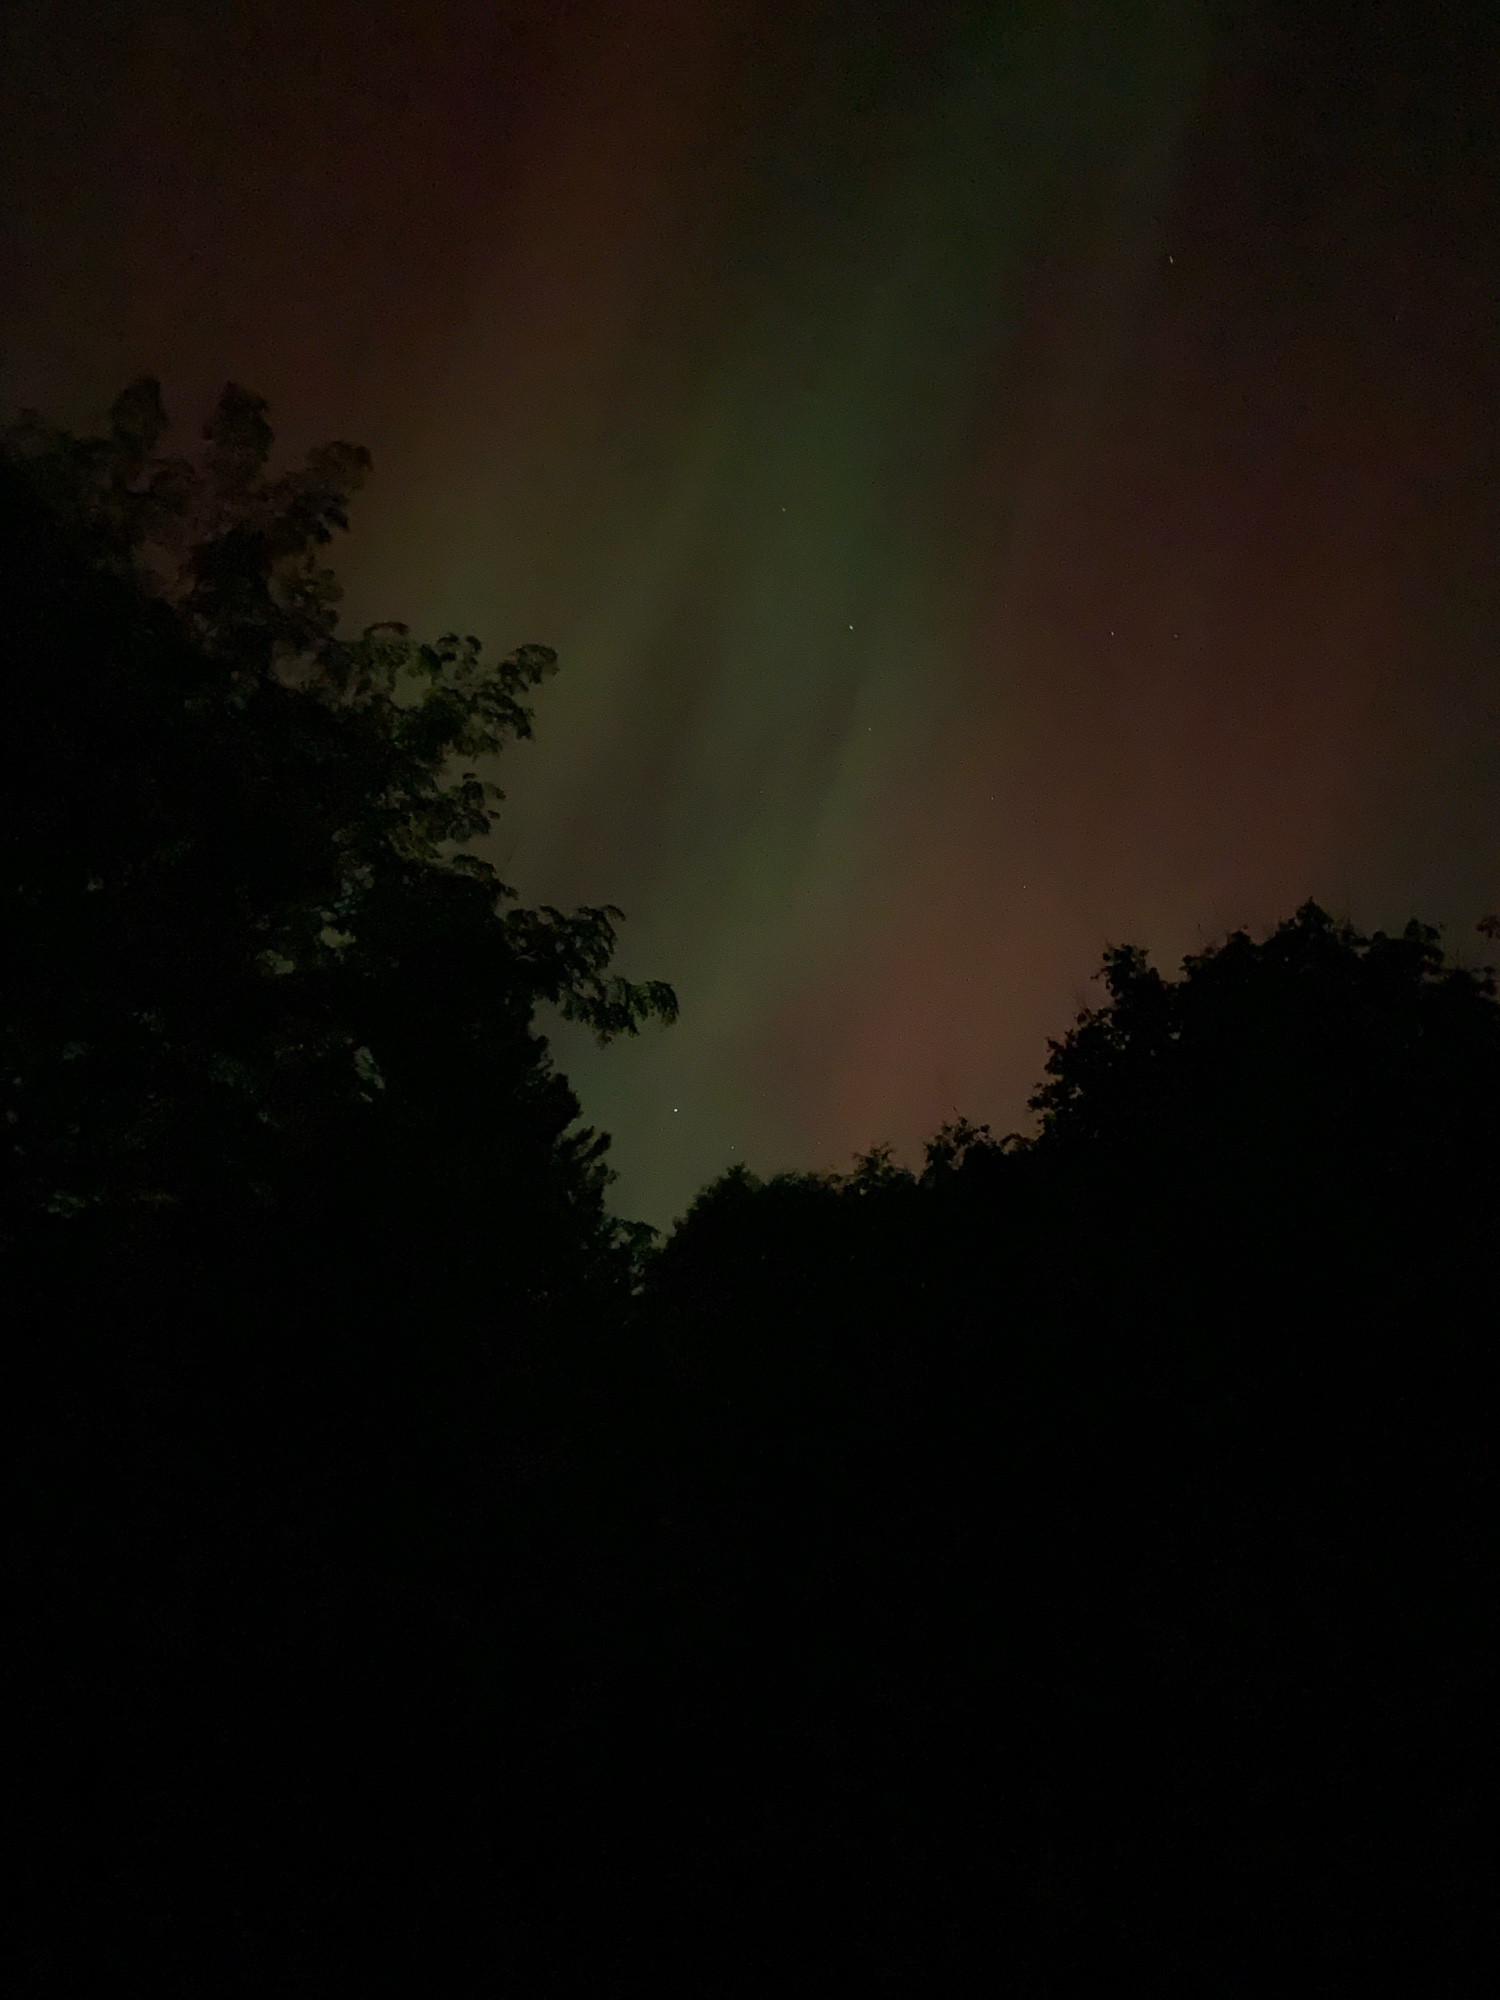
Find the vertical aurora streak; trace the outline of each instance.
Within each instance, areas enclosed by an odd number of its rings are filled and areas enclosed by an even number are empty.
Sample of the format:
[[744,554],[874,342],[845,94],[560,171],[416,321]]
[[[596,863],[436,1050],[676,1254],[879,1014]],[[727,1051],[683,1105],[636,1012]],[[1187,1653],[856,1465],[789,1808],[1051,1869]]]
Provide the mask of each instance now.
[[[539,536],[554,568],[529,619],[563,648],[568,675],[547,707],[545,746],[513,793],[522,832],[506,861],[528,895],[617,894],[629,909],[631,962],[668,965],[685,1003],[673,1036],[596,1061],[575,1045],[568,1062],[606,1122],[657,1159],[679,1159],[666,1205],[654,1187],[642,1198],[658,1215],[731,1157],[815,1159],[878,1136],[896,1107],[908,1144],[944,1110],[924,1076],[909,1107],[900,1065],[926,1057],[923,978],[854,1003],[809,1064],[797,1048],[799,1015],[924,880],[936,749],[965,728],[952,663],[973,661],[990,605],[963,559],[965,494],[990,479],[992,411],[1025,320],[1025,278],[1058,223],[1059,187],[1102,147],[1107,177],[1080,261],[1088,311],[1110,322],[1129,309],[1156,254],[1151,220],[1191,92],[1198,47],[1174,32],[1174,10],[955,18],[912,93],[896,62],[866,77],[865,121],[896,127],[873,162],[849,136],[848,78],[821,102],[831,137],[761,132],[794,186],[756,219],[765,264],[749,310],[729,314],[687,355],[682,274],[709,292],[747,233],[743,216],[659,209],[645,229],[666,279],[621,304],[619,266],[579,256],[570,216],[520,295],[565,298],[574,306],[572,360],[522,334],[493,386],[501,294],[484,292],[424,431],[434,468],[384,526],[372,572],[389,575],[449,486],[451,461],[553,395],[577,419],[580,383],[611,381],[620,393],[569,450],[560,423],[537,420],[534,447],[546,473],[496,452],[440,535],[447,559],[433,598],[487,630],[526,595],[528,497],[544,479],[573,520]],[[720,189],[730,178],[703,129],[751,121],[720,72],[678,170]],[[652,378],[676,365],[672,408],[650,413]],[[834,1068],[778,1088],[787,1043],[797,1063]],[[630,132],[596,110],[574,114],[584,131]],[[693,75],[696,26],[666,68]],[[839,1075],[846,1054],[862,1043],[859,1069]],[[509,290],[520,258],[500,257]]]

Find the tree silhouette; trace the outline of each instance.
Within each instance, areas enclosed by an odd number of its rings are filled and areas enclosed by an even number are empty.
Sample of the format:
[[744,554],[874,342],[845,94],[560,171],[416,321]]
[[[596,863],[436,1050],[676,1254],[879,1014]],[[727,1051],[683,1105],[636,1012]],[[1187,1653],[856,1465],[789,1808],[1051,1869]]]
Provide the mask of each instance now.
[[505,1230],[513,1258],[584,1226],[604,1240],[602,1140],[571,1129],[578,1110],[533,1024],[544,1003],[610,1037],[676,1011],[670,988],[611,976],[617,910],[523,909],[472,844],[487,833],[501,795],[484,766],[532,728],[527,696],[556,666],[550,650],[530,645],[496,663],[472,637],[419,645],[399,624],[337,635],[338,585],[322,558],[369,466],[362,449],[335,444],[274,475],[264,401],[231,385],[210,417],[196,462],[162,454],[166,421],[155,382],[142,379],[116,400],[107,436],[78,440],[25,418],[4,435],[5,620],[12,666],[4,840],[13,966],[3,1021],[8,1235],[81,1218],[152,1233],[207,1204],[295,1212],[332,1196],[341,1219],[407,1206],[432,1228]]
[[[276,1912],[256,1942],[268,1982],[307,1975],[280,1957],[315,1903],[328,1852],[348,1855],[346,1916],[369,1891],[383,1850],[414,1860],[412,1813],[449,1821],[448,1867],[473,1863],[477,1802],[517,1743],[486,1741],[484,1688],[527,1706],[548,1741],[546,1663],[577,1619],[592,1516],[584,1436],[648,1233],[609,1215],[604,1147],[549,1057],[538,1015],[549,1006],[609,1039],[676,1012],[671,988],[614,974],[616,909],[524,909],[476,848],[500,803],[493,760],[532,729],[531,696],[556,663],[539,645],[494,661],[472,637],[419,643],[399,624],[339,635],[337,585],[323,557],[369,467],[365,452],[336,443],[276,472],[263,400],[226,388],[193,456],[171,457],[157,384],[143,379],[118,398],[105,436],[79,439],[24,417],[0,438],[0,601],[7,717],[0,805],[7,973],[0,999],[7,1455],[20,1497],[18,1590],[33,1881],[83,1868],[115,1958],[169,1982],[258,1899]],[[476,1790],[435,1798],[421,1742],[469,1727]]]
[[[673,1425],[662,1510],[703,1657],[753,1666],[704,1672],[702,1695],[746,1814],[775,1826],[785,1883],[823,1884],[827,1980],[853,1963],[907,1991],[1003,1959],[1026,1991],[1093,1991],[1128,1968],[1199,1991],[1272,1986],[1318,1964],[1336,1988],[1432,1950],[1463,1990],[1486,1919],[1470,1830],[1488,1781],[1476,1765],[1491,1628],[1482,1582],[1495,1564],[1493,1289],[1499,1195],[1500,1012],[1490,974],[1449,964],[1429,927],[1367,938],[1310,903],[1260,942],[1237,934],[1165,977],[1131,946],[1105,955],[1105,998],[1052,1047],[1029,1140],[960,1125],[937,1135],[919,1172],[897,1170],[879,1150],[849,1174],[757,1178],[736,1168],[698,1198],[650,1271],[648,1298]],[[769,1748],[791,1739],[809,1747],[794,1778]],[[1437,1900],[1450,1928],[1435,1944],[1425,1914]],[[747,1865],[727,1824],[725,1869]]]

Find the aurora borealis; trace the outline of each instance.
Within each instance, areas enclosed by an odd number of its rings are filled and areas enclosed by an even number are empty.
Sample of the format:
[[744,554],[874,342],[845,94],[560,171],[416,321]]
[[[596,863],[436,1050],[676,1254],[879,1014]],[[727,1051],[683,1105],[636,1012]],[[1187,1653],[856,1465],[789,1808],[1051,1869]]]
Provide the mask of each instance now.
[[1165,964],[1234,925],[1267,926],[1310,895],[1365,925],[1441,921],[1459,954],[1500,896],[1500,701],[1497,23],[1481,7],[1392,4],[758,4],[736,0],[191,4],[122,0],[111,6],[13,5],[0,22],[0,400],[91,423],[130,374],[153,370],[185,425],[228,377],[263,392],[288,446],[342,434],[371,445],[377,467],[342,564],[352,616],[555,645],[564,665],[512,770],[500,862],[524,898],[622,904],[625,970],[676,984],[681,1023],[606,1052],[558,1038],[588,1118],[614,1132],[621,1209],[663,1223],[724,1164],[831,1165],[882,1139],[906,1154],[956,1111],[1010,1128],[1111,940],[1144,943]]

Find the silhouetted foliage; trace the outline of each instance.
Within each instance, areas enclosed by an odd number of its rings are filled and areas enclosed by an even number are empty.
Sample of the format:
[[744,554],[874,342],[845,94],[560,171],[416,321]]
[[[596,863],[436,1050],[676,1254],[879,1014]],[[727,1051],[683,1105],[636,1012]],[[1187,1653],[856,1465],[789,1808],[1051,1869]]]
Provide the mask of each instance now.
[[610,1037],[675,1008],[670,989],[611,976],[616,910],[524,910],[471,843],[488,832],[499,793],[483,765],[532,728],[527,696],[556,665],[550,650],[530,645],[495,663],[472,637],[419,644],[398,624],[337,636],[338,586],[321,558],[369,464],[347,444],[322,447],[298,469],[273,475],[264,402],[231,386],[218,402],[196,462],[161,455],[166,423],[154,382],[137,382],[117,400],[108,436],[80,441],[25,420],[5,435],[5,625],[12,664],[4,839],[11,963],[4,1022],[9,1242],[43,1216],[152,1227],[211,1201],[288,1211],[334,1199],[345,1227],[373,1206],[435,1227],[503,1233],[513,1265],[555,1237],[576,1257],[583,1227],[604,1239],[602,1141],[572,1129],[578,1110],[533,1024],[544,1003]]
[[[24,418],[0,437],[0,620],[7,680],[0,817],[7,969],[0,1000],[7,1418],[23,1523],[17,1602],[35,1711],[32,1866],[80,1867],[79,1825],[113,1860],[91,1878],[116,1965],[163,1979],[276,1880],[281,1925],[308,1903],[320,1842],[371,1858],[420,1767],[409,1731],[388,1717],[389,1781],[362,1817],[337,1779],[394,1699],[429,1717],[488,1661],[495,1693],[518,1626],[562,1619],[576,1568],[545,1556],[582,1491],[543,1507],[592,1417],[580,1370],[617,1328],[648,1233],[609,1215],[604,1146],[551,1062],[537,1016],[547,1006],[609,1038],[676,1011],[670,988],[613,974],[616,909],[524,909],[473,846],[492,824],[495,756],[531,730],[530,695],[556,664],[539,645],[491,661],[472,637],[420,644],[397,624],[342,638],[324,553],[369,465],[363,451],[334,444],[277,473],[262,399],[227,388],[193,458],[167,457],[159,392],[143,380],[120,396],[105,437],[79,439]],[[210,1773],[239,1803],[231,1818],[195,1804]],[[216,1880],[196,1874],[195,1845],[227,1843]]]
[[[1024,1992],[1089,1992],[1134,1977],[1186,1991],[1272,1990],[1315,1977],[1342,1991],[1437,1951],[1446,1983],[1474,1991],[1486,1896],[1472,1841],[1492,1629],[1486,1606],[1495,1550],[1493,1293],[1499,1192],[1500,1015],[1490,974],[1451,966],[1430,928],[1365,938],[1310,903],[1261,943],[1237,934],[1166,979],[1128,946],[1105,956],[1106,998],[1052,1048],[1031,1140],[961,1125],[938,1135],[916,1173],[874,1153],[849,1174],[757,1179],[738,1167],[698,1198],[649,1274],[657,1346],[681,1408],[673,1521],[707,1651],[752,1662],[753,1716],[718,1716],[719,1742],[739,1741],[739,1812],[770,1819],[783,1873],[844,1910],[825,1974],[956,1991],[977,1965],[1002,1961]],[[794,1778],[770,1745],[803,1743]]]

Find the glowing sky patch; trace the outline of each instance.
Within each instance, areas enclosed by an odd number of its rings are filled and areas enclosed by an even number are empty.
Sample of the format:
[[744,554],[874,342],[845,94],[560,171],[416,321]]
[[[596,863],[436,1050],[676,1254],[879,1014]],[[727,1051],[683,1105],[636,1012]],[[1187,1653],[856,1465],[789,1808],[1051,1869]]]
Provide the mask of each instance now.
[[1372,925],[1419,913],[1465,932],[1500,896],[1495,464],[1497,223],[1495,24],[1483,10],[1195,4],[761,6],[738,0],[228,8],[150,2],[102,24],[88,64],[40,9],[0,26],[0,166],[24,193],[0,223],[0,388],[83,421],[138,367],[156,369],[185,418],[229,375],[266,392],[289,442],[352,435],[377,455],[348,562],[351,613],[556,645],[565,670],[541,701],[538,742],[515,757],[499,858],[525,896],[622,903],[626,970],[672,978],[684,1004],[676,1029],[606,1053],[560,1038],[589,1116],[615,1132],[622,1207],[663,1221],[724,1163],[831,1164],[884,1137],[908,1151],[955,1110],[1009,1128],[1111,938],[1174,956],[1234,923],[1271,923],[1310,893]]

